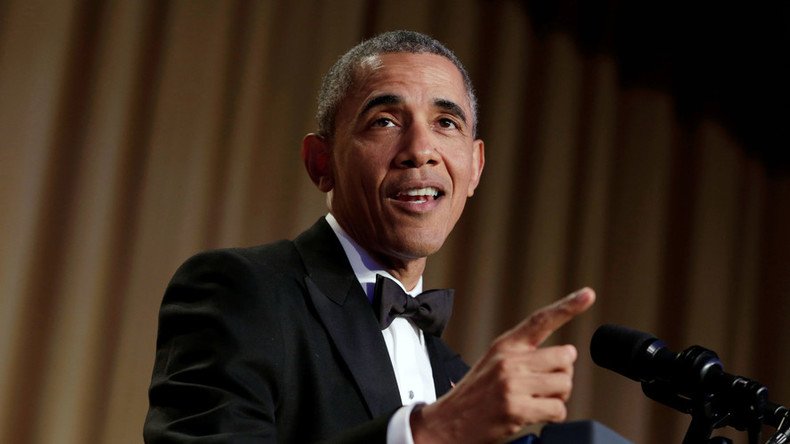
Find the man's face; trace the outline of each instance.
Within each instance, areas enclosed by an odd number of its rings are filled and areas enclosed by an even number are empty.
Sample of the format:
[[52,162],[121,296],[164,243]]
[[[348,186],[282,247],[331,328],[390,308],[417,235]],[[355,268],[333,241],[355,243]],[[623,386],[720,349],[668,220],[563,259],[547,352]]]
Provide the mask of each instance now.
[[461,74],[449,59],[433,54],[392,53],[369,58],[359,70],[354,86],[339,108],[335,120],[335,133],[331,143],[331,210],[343,228],[364,248],[384,265],[396,265],[427,256],[439,250],[460,216],[466,201],[477,187],[484,164],[483,141],[474,139],[472,111]]

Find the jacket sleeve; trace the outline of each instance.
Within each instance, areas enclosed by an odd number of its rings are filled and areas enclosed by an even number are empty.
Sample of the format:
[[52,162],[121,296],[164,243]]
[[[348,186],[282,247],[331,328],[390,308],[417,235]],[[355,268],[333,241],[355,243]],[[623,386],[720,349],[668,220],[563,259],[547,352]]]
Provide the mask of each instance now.
[[[172,443],[263,443],[288,441],[288,437],[278,436],[277,417],[278,405],[287,394],[281,393],[283,373],[295,370],[283,368],[283,327],[276,303],[260,292],[268,285],[260,281],[260,264],[253,264],[243,255],[230,249],[196,255],[180,267],[167,287],[160,310],[155,362],[149,393],[149,408],[144,427],[144,440],[149,444]],[[394,412],[361,424],[327,440],[334,443],[385,443],[388,420]],[[304,427],[310,427],[309,421],[305,421]]]
[[[277,441],[275,419],[278,375],[282,341],[277,338],[281,332],[278,318],[261,309],[260,295],[256,295],[255,274],[250,272],[251,264],[239,255],[226,251],[204,253],[194,257],[181,266],[167,287],[160,310],[155,362],[149,393],[149,409],[144,428],[144,438],[147,443],[231,443],[273,442]],[[265,361],[252,365],[245,341],[256,340],[266,349]]]

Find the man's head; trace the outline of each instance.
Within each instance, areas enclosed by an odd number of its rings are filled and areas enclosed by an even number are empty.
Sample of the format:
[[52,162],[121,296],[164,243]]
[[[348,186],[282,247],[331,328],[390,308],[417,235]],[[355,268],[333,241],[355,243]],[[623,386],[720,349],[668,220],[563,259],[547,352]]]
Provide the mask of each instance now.
[[337,60],[324,77],[319,92],[316,119],[318,123],[318,134],[327,138],[331,138],[334,132],[335,116],[338,106],[342,102],[357,79],[356,75],[366,60],[374,56],[390,53],[424,53],[435,54],[446,58],[452,62],[458,69],[462,76],[472,110],[473,130],[476,136],[477,124],[477,100],[471,80],[464,66],[452,51],[437,40],[427,35],[411,31],[405,31],[401,30],[384,33],[362,42],[347,52]]
[[[329,115],[327,134],[308,134],[303,141],[302,155],[310,177],[320,190],[327,193],[330,210],[347,233],[390,271],[422,269],[426,257],[439,249],[459,218],[467,199],[477,187],[484,164],[483,142],[475,138],[475,107],[468,78],[456,58],[426,50],[364,52],[365,56],[348,56],[360,52],[359,45],[340,59],[332,70],[345,70],[350,80],[335,93],[326,93],[334,88],[324,87]],[[410,48],[444,48],[428,37],[413,33],[397,32],[376,39],[389,42],[388,47],[399,48],[398,41]],[[354,64],[342,69],[336,66],[350,63]]]

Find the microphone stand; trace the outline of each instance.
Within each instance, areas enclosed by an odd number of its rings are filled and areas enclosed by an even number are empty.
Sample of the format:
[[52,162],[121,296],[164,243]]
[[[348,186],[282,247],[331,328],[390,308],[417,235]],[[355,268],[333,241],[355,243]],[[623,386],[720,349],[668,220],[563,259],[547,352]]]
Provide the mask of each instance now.
[[783,406],[769,402],[767,398],[767,388],[755,381],[739,376],[727,375],[721,372],[722,381],[718,387],[726,386],[728,390],[705,391],[701,390],[679,394],[677,387],[666,381],[655,380],[642,383],[643,392],[650,398],[693,417],[682,444],[731,444],[732,440],[722,437],[710,437],[714,429],[729,426],[741,431],[748,431],[749,444],[759,444],[762,424],[777,428],[776,432],[766,444],[790,444],[790,410]]
[[763,423],[777,427],[780,421],[779,410],[784,408],[768,402],[767,388],[755,381],[739,376],[730,375],[724,372],[717,355],[711,351],[699,346],[692,346],[679,354],[678,359],[687,363],[683,368],[688,369],[686,373],[678,377],[674,381],[692,381],[692,383],[679,385],[664,381],[655,380],[642,383],[643,392],[649,397],[692,416],[692,421],[682,444],[732,444],[731,440],[721,437],[710,437],[714,429],[727,426],[731,426],[741,431],[748,431],[749,444],[758,444]]
[[[677,354],[669,351],[664,343],[648,334],[616,326],[601,326],[593,336],[590,347],[593,359],[597,364],[640,382],[644,393],[650,398],[693,417],[682,444],[731,444],[732,440],[722,437],[710,437],[714,429],[729,426],[741,431],[748,431],[749,444],[759,444],[761,431],[764,424],[776,428],[776,432],[767,444],[790,444],[790,411],[786,407],[769,402],[767,388],[756,381],[726,373],[716,353],[697,345],[691,347]],[[621,356],[610,351],[608,347],[625,353]]]
[[684,397],[673,392],[670,385],[661,381],[642,382],[643,392],[650,398],[682,412],[691,415],[692,419],[682,444],[732,444],[732,440],[722,437],[711,437],[713,430],[727,425],[730,419],[730,414],[721,408],[721,404],[713,394],[701,394],[695,397]]
[[781,418],[776,428],[777,429],[775,433],[766,444],[787,444],[790,440],[790,410],[782,406],[779,406],[773,409],[775,414],[773,418]]

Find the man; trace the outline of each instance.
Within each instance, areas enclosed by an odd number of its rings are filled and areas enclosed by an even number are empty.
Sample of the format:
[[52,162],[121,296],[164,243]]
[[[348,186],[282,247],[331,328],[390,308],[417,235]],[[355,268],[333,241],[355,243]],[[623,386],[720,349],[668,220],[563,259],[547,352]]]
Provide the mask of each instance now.
[[[406,290],[412,297],[422,292],[422,276],[427,256],[439,250],[478,185],[484,165],[484,144],[476,136],[476,103],[468,75],[456,57],[437,41],[421,34],[403,31],[383,34],[352,49],[338,61],[325,78],[319,98],[319,132],[305,136],[301,152],[309,177],[326,196],[330,214],[296,239],[258,247],[204,253],[189,260],[175,273],[163,300],[145,436],[147,442],[309,442],[319,440],[343,442],[497,442],[515,434],[526,424],[564,420],[576,351],[572,346],[538,347],[551,332],[593,303],[594,292],[586,288],[536,313],[496,340],[486,355],[470,369],[438,338],[443,320],[423,320],[423,312],[447,310],[441,303],[420,305],[426,296],[413,299],[396,293]],[[391,310],[380,308],[393,291],[402,303]],[[447,295],[433,295],[447,303]]]

